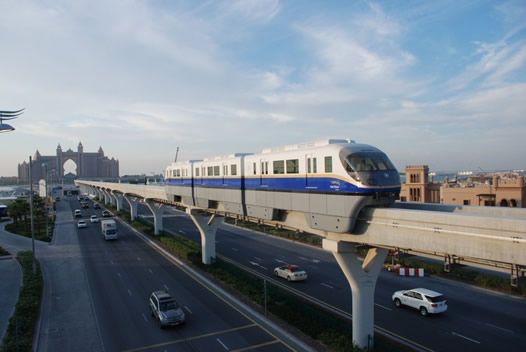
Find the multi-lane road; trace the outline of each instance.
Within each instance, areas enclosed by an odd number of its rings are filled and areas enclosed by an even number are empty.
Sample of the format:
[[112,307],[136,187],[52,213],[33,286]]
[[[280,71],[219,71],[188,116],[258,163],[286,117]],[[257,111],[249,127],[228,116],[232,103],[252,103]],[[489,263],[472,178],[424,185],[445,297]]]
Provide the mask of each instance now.
[[[95,210],[91,207],[82,211],[82,217],[88,221],[87,228],[76,229],[83,260],[85,265],[101,341],[105,351],[246,351],[250,350],[265,351],[290,351],[298,348],[244,311],[223,298],[168,258],[158,253],[127,226],[119,223],[119,239],[115,241],[105,241],[102,237],[99,223],[89,223],[89,216],[93,214],[101,215],[101,210]],[[182,326],[162,330],[151,316],[148,305],[148,298],[151,292],[162,288],[175,296],[186,313],[187,322]],[[61,206],[69,206],[73,209],[79,208],[79,201],[70,197],[67,202],[62,202]]]
[[[526,351],[526,300],[477,288],[460,283],[431,277],[419,278],[400,277],[386,271],[382,273],[377,283],[375,298],[375,325],[421,346],[423,350],[444,351]],[[314,297],[340,309],[351,312],[351,292],[347,282],[331,253],[312,247],[290,242],[224,224],[216,236],[218,254],[251,268],[273,279],[273,268],[284,263],[299,264],[308,271],[309,277],[305,283],[285,283],[309,296]],[[415,287],[424,287],[444,293],[448,299],[449,310],[444,314],[435,316],[423,317],[416,310],[395,308],[391,300],[392,293],[397,290]],[[164,223],[164,229],[186,236],[196,241],[200,241],[197,229],[186,215],[171,208],[167,208]],[[145,207],[139,207],[139,213],[147,216],[149,212]]]

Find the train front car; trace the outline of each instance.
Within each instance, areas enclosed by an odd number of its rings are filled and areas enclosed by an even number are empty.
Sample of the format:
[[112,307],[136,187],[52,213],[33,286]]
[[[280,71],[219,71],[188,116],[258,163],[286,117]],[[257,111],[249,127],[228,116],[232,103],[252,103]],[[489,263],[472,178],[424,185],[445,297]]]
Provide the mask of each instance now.
[[399,174],[395,167],[384,152],[374,147],[363,144],[349,144],[341,149],[339,153],[339,158],[347,174],[356,188],[357,193],[367,194],[372,196],[369,205],[387,205],[393,203],[399,196],[401,185]]

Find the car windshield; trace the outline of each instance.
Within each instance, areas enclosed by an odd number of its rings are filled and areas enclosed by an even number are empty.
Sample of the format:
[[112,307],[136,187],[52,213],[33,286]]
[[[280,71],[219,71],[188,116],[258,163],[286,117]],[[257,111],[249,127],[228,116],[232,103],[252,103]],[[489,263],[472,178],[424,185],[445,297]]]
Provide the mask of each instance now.
[[433,297],[429,296],[424,296],[428,299],[427,300],[433,303],[441,302],[446,300],[446,299],[444,295],[440,295],[438,296]]
[[160,310],[163,311],[173,310],[178,309],[179,306],[175,300],[171,301],[161,302],[160,305]]

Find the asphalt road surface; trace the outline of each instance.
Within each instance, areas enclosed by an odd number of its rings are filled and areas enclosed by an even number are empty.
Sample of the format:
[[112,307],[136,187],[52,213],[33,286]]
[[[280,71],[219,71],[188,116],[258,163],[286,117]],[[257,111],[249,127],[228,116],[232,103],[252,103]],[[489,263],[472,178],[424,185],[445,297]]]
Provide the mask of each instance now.
[[[99,223],[89,223],[89,216],[93,214],[101,215],[101,210],[94,210],[90,204],[90,209],[82,209],[82,218],[88,220],[88,226],[77,230],[82,255],[84,260],[100,333],[105,351],[257,351],[291,351],[289,346],[255,321],[220,298],[209,289],[196,281],[171,262],[155,251],[129,229],[121,224],[118,225],[119,239],[115,241],[105,241],[101,235]],[[148,298],[153,290],[165,289],[176,298],[186,313],[187,321],[183,326],[162,329],[149,313]],[[71,209],[80,208],[76,198],[70,199]]]

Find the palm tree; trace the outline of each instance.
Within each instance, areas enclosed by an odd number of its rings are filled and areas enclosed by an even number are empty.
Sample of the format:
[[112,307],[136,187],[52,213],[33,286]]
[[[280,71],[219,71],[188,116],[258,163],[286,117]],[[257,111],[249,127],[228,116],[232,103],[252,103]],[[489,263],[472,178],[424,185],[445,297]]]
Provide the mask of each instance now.
[[9,216],[13,218],[15,225],[17,225],[20,221],[24,220],[27,224],[27,219],[29,215],[29,203],[25,200],[19,198],[9,204],[8,207],[8,212]]

